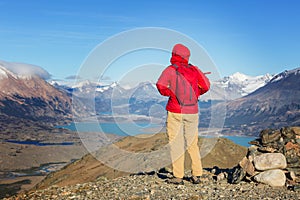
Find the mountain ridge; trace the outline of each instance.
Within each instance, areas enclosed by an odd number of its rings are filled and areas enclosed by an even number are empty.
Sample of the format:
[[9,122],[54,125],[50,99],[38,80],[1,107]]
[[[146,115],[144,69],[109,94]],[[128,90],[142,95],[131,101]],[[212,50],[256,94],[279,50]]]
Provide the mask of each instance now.
[[0,96],[0,111],[2,116],[5,115],[20,118],[35,120],[35,121],[40,120],[47,123],[57,122],[71,117],[71,101],[69,97],[63,92],[58,90],[36,74],[24,75],[20,75],[13,72],[9,70],[4,66],[0,62],[0,72],[1,76],[0,81],[0,89],[1,87]]
[[[249,94],[260,87],[264,86],[268,82],[272,79],[273,76],[269,74],[256,76],[249,76],[239,72],[234,73],[219,80],[211,82],[212,86],[210,92],[206,95],[204,95],[200,98],[204,101],[211,100],[230,100],[245,96]],[[130,87],[126,86],[122,87],[119,83],[115,82],[109,83],[111,84],[94,82],[87,80],[82,80],[78,79],[76,82],[70,83],[55,81],[50,81],[51,84],[57,87],[67,88],[67,90],[71,91],[75,90],[83,92],[85,91],[89,93],[91,90],[88,88],[92,88],[94,93],[95,91],[100,95],[105,95],[105,93],[109,93],[110,90],[117,87],[121,90],[129,93],[133,91],[138,90],[143,85],[151,85],[155,90],[155,92],[150,93],[150,96],[157,96],[158,94],[156,88],[155,83],[147,81],[139,83],[140,84]]]
[[275,76],[269,83],[250,94],[244,97],[225,103],[227,108],[226,125],[230,127],[230,125],[241,128],[243,126],[247,125],[246,132],[268,126],[271,127],[276,128],[284,126],[300,126],[300,67],[292,70],[282,72]]

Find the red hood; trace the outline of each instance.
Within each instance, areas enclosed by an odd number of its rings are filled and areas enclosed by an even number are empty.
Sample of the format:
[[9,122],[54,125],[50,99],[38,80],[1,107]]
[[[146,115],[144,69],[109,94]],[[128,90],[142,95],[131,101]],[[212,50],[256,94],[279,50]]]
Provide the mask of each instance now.
[[188,64],[188,58],[186,59],[176,54],[172,54],[171,61],[170,59],[171,64],[175,64],[179,65],[184,64]]
[[174,64],[188,64],[189,59],[190,55],[190,50],[185,46],[181,44],[176,44],[173,48],[172,52],[171,63]]

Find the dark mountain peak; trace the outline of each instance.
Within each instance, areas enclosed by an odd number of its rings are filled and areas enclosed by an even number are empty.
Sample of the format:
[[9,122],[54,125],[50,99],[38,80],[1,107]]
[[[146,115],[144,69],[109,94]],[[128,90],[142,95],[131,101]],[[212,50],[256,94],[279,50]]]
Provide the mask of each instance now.
[[226,103],[227,109],[227,114],[225,124],[228,128],[233,128],[248,134],[257,134],[256,130],[266,126],[277,128],[283,126],[300,126],[300,120],[300,67],[292,70],[282,72],[277,75],[267,84],[245,97]]
[[270,82],[263,87],[260,88],[248,96],[252,96],[256,97],[259,96],[263,99],[262,97],[266,98],[264,99],[271,98],[275,99],[282,98],[287,98],[294,97],[299,100],[299,96],[296,95],[299,94],[300,90],[300,83],[299,85],[300,79],[300,68],[295,68],[297,69],[290,70],[286,70],[274,76],[270,81]]

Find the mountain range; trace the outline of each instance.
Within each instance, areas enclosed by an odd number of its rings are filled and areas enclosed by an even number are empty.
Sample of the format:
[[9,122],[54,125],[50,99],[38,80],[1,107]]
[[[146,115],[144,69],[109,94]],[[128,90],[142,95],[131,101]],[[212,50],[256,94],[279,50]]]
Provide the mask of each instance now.
[[[166,117],[165,106],[168,98],[162,96],[158,93],[154,83],[148,82],[143,82],[136,86],[131,88],[124,88],[116,82],[108,84],[98,83],[85,80],[74,84],[62,84],[58,81],[46,81],[45,78],[50,76],[41,69],[20,71],[16,70],[25,66],[17,63],[0,62],[0,116],[1,122],[14,121],[18,119],[23,119],[43,122],[48,123],[55,123],[67,121],[74,117],[78,117],[83,118],[91,116],[125,116],[133,115],[138,116],[146,116],[160,119]],[[268,126],[276,128],[280,126],[291,125],[299,125],[300,96],[299,92],[300,68],[280,73],[274,76],[268,74],[254,77],[245,75],[240,72],[216,81],[213,80],[210,92],[200,97],[199,103],[201,116],[200,123],[200,127],[208,127],[210,120],[211,107],[217,109],[222,106],[227,109],[225,124],[223,132],[227,134],[237,133],[251,135],[257,135],[260,128]]]
[[[226,108],[226,115],[223,133],[227,134],[258,135],[261,128],[268,127],[276,128],[291,125],[299,125],[300,96],[299,93],[300,67],[296,69],[285,71],[276,75],[248,76],[241,73],[237,73],[219,80],[212,82],[211,90],[206,94],[200,97],[199,103],[201,111],[200,127],[209,127],[212,107],[216,110],[221,107]],[[71,91],[79,91],[80,94],[91,91],[95,91],[95,102],[97,114],[109,113],[117,115],[136,114],[159,118],[165,117],[165,112],[164,108],[168,98],[159,95],[154,83],[148,82],[141,83],[135,87],[126,89],[117,83],[106,85],[87,82],[84,84],[79,84],[66,90]],[[85,99],[81,97],[81,100]]]
[[[158,109],[166,106],[167,98],[160,95],[156,88],[155,83],[147,82],[142,82],[135,86],[130,88],[126,87],[122,87],[119,83],[115,82],[108,84],[101,83],[84,80],[77,80],[77,82],[72,84],[58,81],[50,81],[52,85],[73,95],[74,104],[75,110],[79,112],[81,116],[86,116],[90,113],[101,114],[113,113],[118,115],[131,114],[143,115],[160,118],[165,115],[165,109]],[[254,77],[245,75],[241,73],[236,73],[232,75],[216,81],[212,82],[211,90],[200,98],[200,107],[207,107],[218,102],[235,99],[244,96],[265,85],[272,77],[271,75],[267,74],[263,76],[256,76]],[[81,109],[84,104],[85,110]],[[149,111],[151,106],[151,114]],[[95,108],[92,106],[95,104]]]
[[[100,96],[103,98],[113,98],[117,95],[112,93],[114,90],[119,91],[128,98],[131,94],[133,98],[139,97],[138,99],[144,98],[144,99],[148,98],[163,99],[158,93],[156,88],[155,83],[147,82],[142,82],[135,86],[129,87],[122,87],[119,83],[115,82],[107,84],[108,83],[95,82],[84,80],[80,81],[80,79],[75,82],[55,81],[54,80],[50,81],[51,84],[59,88],[63,88],[68,91],[71,92],[75,91],[79,93],[83,93],[88,94],[96,91],[96,96]],[[257,76],[249,76],[238,72],[231,75],[215,81],[212,81],[212,86],[209,92],[201,97],[201,101],[216,100],[230,100],[242,97],[247,95],[266,84],[271,80],[273,76],[269,74]]]

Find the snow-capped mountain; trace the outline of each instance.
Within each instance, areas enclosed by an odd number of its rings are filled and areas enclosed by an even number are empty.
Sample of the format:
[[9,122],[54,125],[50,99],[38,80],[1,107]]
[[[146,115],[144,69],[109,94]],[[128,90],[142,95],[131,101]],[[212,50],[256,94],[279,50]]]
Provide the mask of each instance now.
[[205,95],[201,98],[204,100],[231,100],[239,98],[243,96],[245,96],[253,92],[259,88],[262,87],[271,80],[273,76],[269,74],[257,76],[250,76],[237,72],[230,76],[225,77],[222,79],[217,81],[213,81],[212,84],[210,92]]
[[[59,86],[73,95],[73,100],[77,99],[72,103],[77,102],[82,106],[75,107],[79,110],[83,110],[83,115],[88,115],[89,112],[96,114],[109,113],[128,113],[128,111],[133,114],[144,115],[148,115],[150,108],[157,104],[162,108],[164,107],[168,99],[167,97],[161,96],[157,90],[155,83],[149,82],[143,82],[133,87],[124,87],[119,83],[115,82],[107,84],[90,81],[85,80],[72,85],[67,85]],[[227,100],[231,100],[239,98],[246,95],[259,88],[265,85],[272,77],[268,75],[253,77],[238,73],[234,74],[217,81],[213,82],[210,91],[206,94],[200,97],[200,108],[208,108],[213,104]],[[164,115],[165,110],[161,109],[161,113],[157,113],[157,117]],[[57,81],[54,86],[58,87]],[[84,107],[84,109],[80,109],[80,107]]]
[[[66,84],[62,82],[51,82],[54,86],[59,84],[69,91],[77,91],[76,94],[84,93],[85,95],[93,93],[94,95],[95,91],[98,97],[109,98],[113,98],[120,95],[124,98],[130,98],[145,99],[145,100],[153,98],[162,100],[166,98],[160,96],[156,88],[155,83],[145,82],[141,83],[136,86],[130,88],[124,87],[118,83],[114,82],[109,84],[99,83],[85,80],[72,85],[70,83]],[[249,76],[238,72],[232,75],[216,81],[212,81],[210,90],[207,94],[203,95],[200,99],[201,101],[216,100],[220,101],[227,100],[231,100],[236,99],[249,94],[261,87],[262,87],[272,79],[272,76],[268,74],[259,76]]]
[[135,98],[138,101],[149,101],[150,99],[154,100],[158,100],[161,99],[161,95],[158,92],[154,83],[148,82],[144,82],[142,83],[141,83],[137,86],[136,87],[131,89],[131,98]]
[[51,76],[47,71],[42,68],[38,66],[24,63],[9,62],[1,60],[0,61],[0,68],[1,66],[0,73],[0,80],[2,76],[3,77],[7,77],[6,74],[9,74],[15,78],[29,78],[33,76],[37,76],[45,80],[50,78]]
[[55,122],[71,117],[71,102],[69,97],[65,93],[58,90],[45,81],[44,79],[48,73],[39,67],[20,63],[11,63],[0,61],[0,114],[2,121],[6,121],[2,119],[12,118],[36,120],[40,120],[43,122]]

